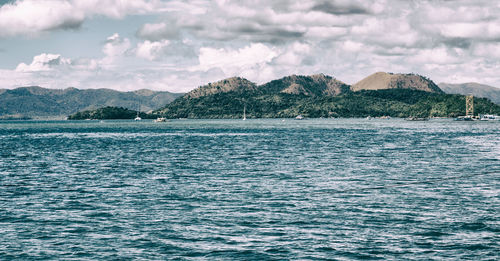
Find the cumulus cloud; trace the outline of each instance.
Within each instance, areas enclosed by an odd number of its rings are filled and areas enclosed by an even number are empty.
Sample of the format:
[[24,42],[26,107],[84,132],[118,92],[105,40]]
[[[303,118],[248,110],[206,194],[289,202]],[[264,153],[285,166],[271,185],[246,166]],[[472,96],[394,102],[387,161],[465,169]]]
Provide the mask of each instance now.
[[63,57],[59,54],[51,54],[43,53],[34,57],[32,63],[30,64],[21,63],[17,66],[16,71],[21,72],[32,72],[47,71],[51,70],[55,67],[67,65],[71,65],[71,60]]
[[206,70],[217,68],[223,71],[225,75],[241,75],[243,76],[251,74],[253,75],[255,71],[261,69],[274,58],[277,56],[277,52],[271,48],[263,44],[251,44],[251,45],[235,50],[230,50],[210,48],[201,48],[199,56],[199,65],[196,69],[208,71]]
[[[171,12],[163,22],[143,25],[137,32],[138,37],[148,40],[171,39],[178,36],[180,32],[202,39],[225,41],[240,40],[254,42],[284,43],[291,42],[307,37],[328,38],[337,38],[348,33],[347,27],[362,21],[362,16],[367,14],[374,1],[309,1],[302,4],[296,1],[270,1],[259,0],[250,2],[246,1],[220,0],[201,4],[207,11],[201,14],[195,14],[184,12]],[[189,1],[193,6],[195,1]]]
[[102,58],[68,58],[58,54],[44,53],[34,56],[30,63],[21,63],[13,70],[0,70],[0,85],[11,87],[35,85],[51,88],[65,88],[69,86],[81,88],[110,88],[125,91],[146,88],[157,90],[167,90],[181,92],[185,92],[196,86],[205,84],[207,79],[214,81],[225,75],[221,73],[216,73],[212,70],[194,72],[187,69],[178,68],[180,63],[174,62],[170,64],[162,63],[153,66],[147,63],[151,60],[159,59],[169,55],[169,52],[175,52],[178,56],[188,52],[177,46],[172,47],[173,50],[166,50],[170,45],[169,41],[164,40],[157,42],[145,41],[133,46],[128,38],[124,38],[115,33],[105,39],[102,45]]
[[500,4],[487,0],[470,1],[466,0],[441,1],[429,0],[410,1],[404,0],[316,0],[306,1],[284,0],[271,1],[261,0],[173,0],[169,1],[151,0],[120,1],[116,0],[21,0],[0,7],[0,37],[79,27],[87,19],[96,16],[123,18],[130,14],[148,14],[151,19],[128,30],[137,38],[112,35],[102,44],[102,57],[72,59],[69,64],[51,65],[38,61],[18,66],[18,72],[30,70],[34,73],[47,74],[66,69],[71,71],[84,82],[92,86],[112,85],[145,87],[166,88],[185,91],[207,82],[236,75],[260,82],[291,74],[327,73],[352,84],[375,71],[384,71],[422,74],[436,81],[480,80],[487,84],[500,86],[500,45]]
[[17,35],[36,35],[42,32],[60,29],[72,29],[79,28],[84,21],[88,18],[97,15],[101,15],[117,19],[130,14],[141,14],[155,12],[163,5],[161,1],[157,0],[130,0],[126,1],[116,0],[19,0],[14,2],[5,4],[0,7],[0,37],[5,37]]
[[121,56],[126,53],[129,49],[131,45],[130,40],[127,38],[121,38],[118,33],[116,33],[111,36],[107,38],[106,42],[102,49],[103,53],[107,55],[105,56],[112,57]]
[[146,39],[152,41],[156,41],[164,39],[170,39],[175,38],[177,37],[178,31],[175,25],[163,22],[161,23],[152,24],[148,23],[143,25],[136,33],[139,38]]
[[165,40],[153,42],[147,40],[137,45],[136,54],[138,57],[143,58],[149,60],[157,60],[161,58],[161,57],[165,52],[165,47],[166,47],[171,43],[167,40]]
[[370,13],[369,9],[365,8],[361,3],[356,3],[356,1],[321,1],[314,5],[312,9],[316,11],[324,12],[336,15],[353,14],[361,14]]
[[68,1],[46,0],[40,0],[38,1],[17,1],[11,4],[7,4],[0,7],[0,36],[9,36],[19,34],[35,34],[44,31],[59,28],[64,29],[79,28],[85,17],[85,13],[74,9],[72,5]]

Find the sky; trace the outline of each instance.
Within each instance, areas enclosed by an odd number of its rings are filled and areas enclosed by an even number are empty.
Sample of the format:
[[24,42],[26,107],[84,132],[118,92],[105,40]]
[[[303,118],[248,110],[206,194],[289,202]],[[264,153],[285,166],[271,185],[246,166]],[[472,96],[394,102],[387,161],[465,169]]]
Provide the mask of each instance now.
[[124,91],[147,89],[177,92],[186,92],[204,84],[235,76],[239,76],[260,84],[292,74],[307,75],[322,73],[332,76],[350,85],[375,72],[416,73],[430,78],[435,82],[459,83],[474,82],[500,87],[500,1],[484,0],[269,0],[73,0],[0,0],[0,89],[34,85],[49,88],[109,88]]

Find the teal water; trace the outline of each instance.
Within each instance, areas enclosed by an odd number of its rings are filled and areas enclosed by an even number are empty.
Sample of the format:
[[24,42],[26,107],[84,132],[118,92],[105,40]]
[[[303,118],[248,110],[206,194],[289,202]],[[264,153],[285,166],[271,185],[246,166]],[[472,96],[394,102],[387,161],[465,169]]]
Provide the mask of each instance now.
[[402,260],[444,260],[449,259],[500,260],[500,122],[456,122],[448,120],[434,120],[426,122],[407,122],[403,120],[325,119],[299,120],[176,120],[165,123],[122,121],[48,121],[0,121],[0,260],[357,260],[361,259]]

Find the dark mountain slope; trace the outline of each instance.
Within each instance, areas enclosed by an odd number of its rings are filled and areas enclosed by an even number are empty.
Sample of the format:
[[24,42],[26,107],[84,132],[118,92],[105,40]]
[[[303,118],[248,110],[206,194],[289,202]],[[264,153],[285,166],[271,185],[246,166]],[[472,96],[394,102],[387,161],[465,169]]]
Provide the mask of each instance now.
[[23,87],[11,90],[0,90],[0,117],[7,118],[42,117],[51,117],[64,116],[78,111],[85,110],[94,109],[107,106],[122,107],[134,110],[145,111],[150,111],[171,102],[176,98],[182,95],[168,92],[158,92],[147,90],[142,90],[131,92],[123,92],[107,89],[88,89],[82,90],[74,88],[60,89],[48,89],[35,86],[30,87]]

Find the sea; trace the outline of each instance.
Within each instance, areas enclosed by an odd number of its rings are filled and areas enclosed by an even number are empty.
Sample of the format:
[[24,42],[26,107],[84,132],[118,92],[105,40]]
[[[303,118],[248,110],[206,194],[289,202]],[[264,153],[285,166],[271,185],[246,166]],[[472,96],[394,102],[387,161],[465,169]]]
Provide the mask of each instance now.
[[500,260],[500,122],[459,122],[448,119],[436,119],[420,122],[397,119],[311,119],[185,120],[179,119],[161,123],[150,121],[0,121],[0,260]]

